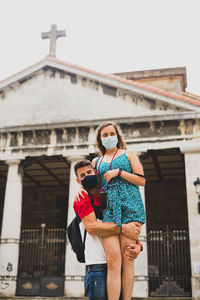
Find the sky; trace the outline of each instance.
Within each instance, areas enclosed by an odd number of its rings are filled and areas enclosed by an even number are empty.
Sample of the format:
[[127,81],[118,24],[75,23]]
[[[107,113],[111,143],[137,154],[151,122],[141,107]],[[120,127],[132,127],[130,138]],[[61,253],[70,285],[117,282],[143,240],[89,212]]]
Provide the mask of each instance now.
[[52,24],[57,24],[59,30],[66,29],[66,38],[57,39],[57,51],[56,55],[59,59],[100,72],[109,73],[179,67],[185,66],[187,70],[187,91],[195,94],[200,95],[200,81],[199,77],[200,65],[200,0],[0,0],[0,81],[46,57],[49,51],[49,40],[41,40],[41,32],[49,31]]

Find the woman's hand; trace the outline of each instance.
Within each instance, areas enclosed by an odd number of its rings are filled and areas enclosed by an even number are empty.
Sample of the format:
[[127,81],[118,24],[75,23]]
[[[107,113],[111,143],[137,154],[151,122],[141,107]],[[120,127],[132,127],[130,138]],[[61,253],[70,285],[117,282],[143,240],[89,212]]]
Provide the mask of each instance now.
[[80,189],[75,195],[74,202],[79,202],[82,200],[79,198],[84,198],[83,193],[82,195],[83,192],[87,194],[89,193],[85,190],[86,189],[81,188]]
[[108,182],[113,178],[118,176],[119,170],[120,169],[113,169],[115,170],[111,170],[107,171],[104,175],[104,179],[105,177],[106,182]]

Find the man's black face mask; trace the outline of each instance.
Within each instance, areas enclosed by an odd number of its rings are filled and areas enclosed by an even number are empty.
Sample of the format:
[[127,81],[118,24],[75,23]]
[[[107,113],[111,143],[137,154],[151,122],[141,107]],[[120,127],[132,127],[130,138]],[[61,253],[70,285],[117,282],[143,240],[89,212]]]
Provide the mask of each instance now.
[[95,188],[97,185],[97,179],[96,175],[89,175],[85,177],[81,182],[81,183],[84,189],[85,188],[87,190],[89,190]]

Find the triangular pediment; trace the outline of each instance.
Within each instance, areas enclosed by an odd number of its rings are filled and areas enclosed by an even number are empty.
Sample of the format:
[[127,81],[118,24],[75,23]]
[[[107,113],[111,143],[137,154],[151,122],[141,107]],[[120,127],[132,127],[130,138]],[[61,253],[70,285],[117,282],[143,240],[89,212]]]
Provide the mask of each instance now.
[[190,111],[200,111],[200,107],[189,101],[182,101],[164,94],[159,94],[147,88],[142,84],[133,83],[115,76],[103,74],[82,68],[59,61],[56,59],[45,59],[37,64],[1,82],[0,83],[0,128],[23,126],[28,125],[32,126],[42,124],[50,124],[71,122],[90,121],[98,119],[101,120],[114,118],[137,117],[164,115],[167,113]]

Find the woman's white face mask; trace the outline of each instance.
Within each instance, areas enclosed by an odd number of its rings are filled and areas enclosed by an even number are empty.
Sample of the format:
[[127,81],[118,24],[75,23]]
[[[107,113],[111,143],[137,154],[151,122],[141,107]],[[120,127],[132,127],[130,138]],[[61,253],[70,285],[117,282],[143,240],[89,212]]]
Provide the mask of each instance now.
[[117,136],[109,136],[102,139],[102,144],[106,149],[110,150],[115,148],[118,142],[118,140]]

